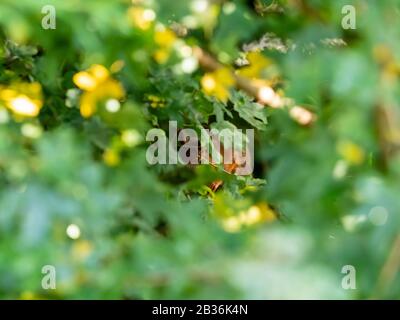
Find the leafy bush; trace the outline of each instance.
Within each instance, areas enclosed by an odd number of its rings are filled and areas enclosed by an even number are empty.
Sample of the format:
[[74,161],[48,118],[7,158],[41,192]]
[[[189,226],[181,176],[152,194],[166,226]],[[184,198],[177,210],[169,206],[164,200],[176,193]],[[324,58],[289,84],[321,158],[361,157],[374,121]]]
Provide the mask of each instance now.
[[[398,99],[400,7],[397,1],[256,0],[252,1],[195,0],[185,1],[154,0],[82,1],[2,0],[0,6],[0,267],[0,297],[28,299],[115,298],[136,299],[163,298],[238,298],[242,299],[299,298],[400,298],[399,259],[400,122]],[[146,134],[152,127],[168,131],[169,120],[177,121],[178,129],[228,128],[255,129],[255,167],[252,175],[234,175],[234,168],[209,165],[150,165],[146,160]],[[42,289],[42,269],[46,264],[56,267],[56,290]],[[357,29],[342,29],[343,5],[356,7]],[[344,266],[356,268],[356,289],[345,290],[342,285]],[[43,19],[49,19],[46,4],[56,8],[56,29],[42,28]]]

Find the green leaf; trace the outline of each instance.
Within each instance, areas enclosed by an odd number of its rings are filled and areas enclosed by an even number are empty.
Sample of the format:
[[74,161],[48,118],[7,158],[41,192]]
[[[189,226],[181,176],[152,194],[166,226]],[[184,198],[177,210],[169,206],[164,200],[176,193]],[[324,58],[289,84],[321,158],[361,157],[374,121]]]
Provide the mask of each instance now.
[[252,101],[247,95],[242,92],[237,92],[233,92],[231,100],[232,100],[235,112],[236,110],[240,117],[256,128],[260,130],[265,130],[267,122],[267,117],[265,112],[265,108],[260,104]]

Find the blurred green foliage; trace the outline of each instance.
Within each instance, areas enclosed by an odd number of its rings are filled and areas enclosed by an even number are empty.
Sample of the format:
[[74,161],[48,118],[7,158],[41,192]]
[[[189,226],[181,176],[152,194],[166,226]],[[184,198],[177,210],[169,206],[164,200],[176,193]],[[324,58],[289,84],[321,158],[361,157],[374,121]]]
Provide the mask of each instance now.
[[[37,117],[22,117],[12,112],[5,97],[0,106],[0,298],[129,299],[172,298],[279,299],[330,298],[337,299],[400,298],[399,247],[400,174],[399,139],[400,6],[398,1],[338,0],[263,0],[247,1],[191,0],[185,1],[151,0],[146,1],[104,0],[2,0],[0,4],[0,93],[18,83],[39,83],[42,89],[40,112]],[[154,127],[168,129],[168,120],[176,120],[179,126],[197,129],[218,126],[256,128],[255,151],[255,170],[252,176],[239,177],[208,166],[150,166],[146,161],[146,131]],[[226,75],[208,74],[218,85],[210,96],[202,81],[207,70],[197,61],[191,49],[199,46],[231,70],[244,55],[243,46],[273,33],[283,46],[265,47],[260,53],[268,62],[259,57],[260,73],[257,78],[312,112],[314,121],[306,125],[295,121],[288,108],[263,108],[231,83]],[[103,65],[111,72],[109,76],[124,87],[124,98],[114,97],[108,84],[98,88],[94,115],[86,118],[80,114],[80,100],[86,92],[74,77],[94,65]],[[223,225],[225,215],[234,216],[259,203],[267,203],[278,215],[277,222],[260,223],[230,233]],[[41,285],[43,265],[54,265],[57,271],[57,290],[44,290]],[[342,28],[342,7],[349,4],[356,8],[357,28],[349,31]],[[357,289],[342,289],[342,268],[345,264],[355,266]],[[52,4],[56,10],[56,30],[42,28],[42,8]],[[108,96],[119,107],[111,112],[101,94]],[[68,234],[67,229],[71,224],[79,227],[80,235]],[[219,180],[224,182],[215,192],[209,185]]]

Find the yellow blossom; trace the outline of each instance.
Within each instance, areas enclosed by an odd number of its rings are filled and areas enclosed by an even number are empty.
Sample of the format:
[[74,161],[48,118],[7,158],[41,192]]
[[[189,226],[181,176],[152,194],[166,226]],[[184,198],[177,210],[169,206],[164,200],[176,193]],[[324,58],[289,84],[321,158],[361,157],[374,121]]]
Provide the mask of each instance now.
[[265,222],[269,222],[273,221],[277,219],[277,214],[266,202],[262,202],[257,205],[260,208],[261,212],[262,221]]
[[262,202],[252,206],[246,210],[242,211],[237,215],[227,217],[222,220],[222,225],[225,231],[230,232],[236,232],[240,231],[243,227],[250,226],[265,222],[271,222],[276,220],[277,216],[275,212],[270,208],[266,202]]
[[79,72],[73,76],[73,81],[80,89],[84,90],[80,100],[80,108],[82,116],[87,118],[93,115],[96,110],[97,104],[99,102],[106,99],[120,99],[124,97],[124,90],[121,84],[117,81],[111,78],[109,71],[103,65],[92,65],[88,70]]
[[252,79],[261,77],[261,74],[264,69],[270,65],[271,65],[271,63],[270,59],[266,58],[262,53],[258,52],[251,52],[247,53],[246,58],[249,64],[241,68],[237,71],[238,75],[248,78]]
[[0,86],[0,101],[9,109],[18,116],[27,117],[34,117],[38,115],[43,104],[42,99],[42,90],[40,84],[36,82],[32,83],[26,83],[18,82],[7,86]]
[[157,45],[161,47],[170,48],[172,47],[177,38],[175,34],[172,30],[165,28],[159,28],[161,29],[155,31],[154,40]]
[[394,59],[393,54],[391,50],[387,45],[383,44],[378,44],[380,45],[375,45],[373,48],[373,55],[375,60],[380,63],[386,63],[391,61]]
[[154,53],[153,55],[154,59],[157,63],[161,64],[165,63],[168,59],[170,54],[170,51],[165,49],[157,49]]
[[168,59],[171,53],[174,44],[177,39],[177,37],[175,33],[171,30],[164,27],[159,27],[155,32],[154,36],[154,40],[155,42],[158,47],[156,51],[154,52],[153,56],[156,61],[157,62],[161,64],[166,62]]
[[126,130],[122,131],[121,136],[121,140],[124,145],[130,148],[132,148],[142,142],[142,138],[140,134],[137,130],[133,129],[129,129],[131,130]]
[[155,13],[153,10],[144,8],[142,7],[132,7],[128,9],[128,17],[131,22],[137,27],[143,30],[148,30],[151,26],[156,17]]
[[234,233],[240,231],[241,227],[241,223],[239,219],[236,217],[228,217],[222,221],[222,225],[225,231],[232,233]]
[[382,67],[382,75],[383,79],[389,82],[395,82],[400,73],[400,64],[396,60],[394,56],[393,52],[390,47],[384,44],[380,44],[373,47],[373,55],[375,59]]
[[229,99],[229,89],[234,85],[235,81],[231,71],[227,68],[220,68],[215,71],[204,74],[201,80],[201,85],[204,93],[210,96],[213,96],[222,101],[225,102]]
[[74,243],[72,247],[72,254],[73,258],[80,261],[84,260],[90,255],[93,250],[93,246],[92,245],[89,241],[85,240],[79,240],[75,242]]
[[20,296],[20,300],[38,300],[41,298],[33,292],[31,291],[23,291]]
[[346,140],[344,141],[340,141],[337,145],[337,150],[340,155],[349,163],[355,165],[359,165],[364,161],[365,157],[365,153],[363,149],[359,146],[351,141]]
[[112,149],[108,149],[104,152],[103,157],[103,159],[106,164],[111,167],[117,166],[120,162],[121,161],[120,156],[118,152]]
[[165,106],[165,100],[163,98],[153,95],[149,94],[148,96],[147,94],[147,99],[149,103],[152,108],[161,108]]

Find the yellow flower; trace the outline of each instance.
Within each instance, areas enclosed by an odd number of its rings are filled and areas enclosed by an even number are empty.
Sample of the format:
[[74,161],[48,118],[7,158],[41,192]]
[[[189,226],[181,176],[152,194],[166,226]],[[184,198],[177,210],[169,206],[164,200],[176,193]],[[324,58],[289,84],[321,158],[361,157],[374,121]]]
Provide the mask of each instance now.
[[157,49],[154,53],[153,55],[154,59],[157,63],[161,64],[165,63],[168,59],[170,55],[170,51],[165,49]]
[[130,130],[126,130],[122,131],[121,136],[121,140],[125,147],[132,148],[134,147],[142,142],[142,137],[138,131],[134,129],[128,129]]
[[177,39],[177,37],[175,33],[171,30],[164,27],[159,27],[155,32],[154,36],[154,40],[158,48],[154,53],[153,56],[156,61],[160,64],[165,63],[168,59],[172,50],[174,44]]
[[96,110],[97,103],[106,99],[120,99],[124,97],[124,90],[121,84],[117,81],[111,78],[109,71],[103,65],[93,65],[87,70],[76,73],[73,77],[73,81],[80,89],[84,90],[80,100],[80,108],[82,116],[87,118],[93,115]]
[[238,75],[248,78],[252,79],[261,77],[261,74],[264,69],[270,65],[271,65],[271,61],[262,54],[259,52],[251,52],[247,53],[246,58],[249,63],[247,66],[241,68],[237,71]]
[[155,31],[154,40],[157,45],[161,47],[167,48],[171,48],[176,40],[177,38],[174,32],[171,30],[163,27],[158,30]]
[[351,141],[346,140],[344,141],[340,141],[337,145],[337,150],[340,155],[349,163],[355,165],[359,165],[363,162],[365,157],[365,153],[363,149],[359,146]]
[[165,100],[163,98],[153,95],[149,94],[148,96],[147,94],[147,99],[149,103],[152,108],[163,108],[165,105]]
[[213,96],[222,101],[225,102],[229,99],[229,89],[234,85],[235,81],[231,71],[227,68],[220,68],[215,71],[204,74],[201,80],[201,84],[203,92],[210,96]]
[[38,115],[43,104],[42,99],[42,90],[40,84],[36,82],[32,83],[27,83],[18,82],[6,87],[4,86],[0,86],[0,101],[15,114],[19,116],[26,117],[34,117]]
[[22,300],[36,300],[40,299],[40,297],[31,291],[23,291],[20,295],[19,299]]
[[257,205],[261,212],[261,217],[263,222],[269,222],[273,221],[277,219],[277,214],[266,202],[262,202]]
[[380,63],[387,63],[393,60],[393,54],[391,50],[387,45],[383,44],[378,44],[380,45],[375,45],[373,48],[373,55],[376,61]]
[[93,251],[93,247],[91,243],[89,241],[85,240],[79,240],[75,242],[74,243],[72,247],[72,254],[73,258],[79,261],[85,260],[92,252]]
[[228,217],[222,221],[222,225],[225,231],[232,233],[239,232],[241,228],[241,224],[240,220],[236,217]]
[[271,222],[276,220],[277,216],[275,212],[270,208],[266,202],[262,202],[252,206],[246,210],[239,212],[239,214],[234,216],[230,216],[222,220],[222,225],[225,231],[230,232],[238,232],[244,227],[250,226],[265,222]]
[[117,166],[120,162],[121,161],[119,153],[115,150],[111,149],[107,149],[104,153],[103,155],[103,159],[106,164],[111,167],[113,167]]
[[128,17],[133,24],[137,27],[143,30],[148,30],[151,26],[156,17],[156,15],[154,11],[150,9],[146,9],[141,7],[132,7],[128,9]]

